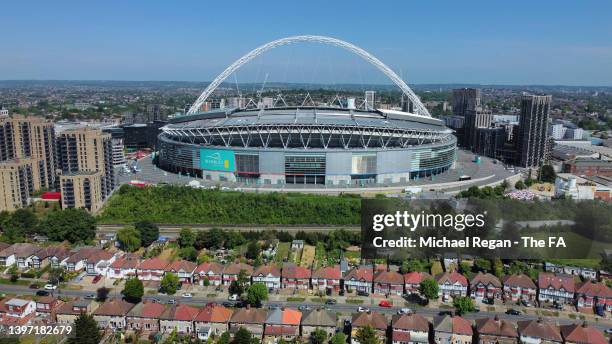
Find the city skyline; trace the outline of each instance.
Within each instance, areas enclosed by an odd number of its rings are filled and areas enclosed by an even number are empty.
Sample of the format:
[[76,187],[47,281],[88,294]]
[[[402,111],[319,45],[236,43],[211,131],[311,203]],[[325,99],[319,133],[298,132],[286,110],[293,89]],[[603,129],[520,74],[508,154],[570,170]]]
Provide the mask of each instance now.
[[[3,21],[5,51],[0,57],[0,74],[4,80],[83,80],[210,81],[228,65],[248,51],[273,39],[300,34],[319,34],[339,38],[358,45],[384,61],[409,84],[460,83],[464,84],[610,86],[612,78],[612,26],[606,18],[610,4],[595,1],[561,6],[545,3],[529,4],[530,12],[520,4],[503,8],[484,3],[431,5],[425,4],[388,4],[363,10],[365,3],[329,4],[310,2],[297,8],[283,7],[281,3],[269,2],[254,8],[238,3],[231,8],[223,5],[187,3],[180,7],[164,4],[143,7],[136,4],[86,4],[75,3],[29,5],[9,3],[6,13],[17,13]],[[266,55],[237,75],[238,82],[263,82],[265,73],[269,73],[269,81],[319,83],[386,83],[385,77],[356,58],[334,48],[303,44],[284,48]],[[386,25],[374,25],[382,17]],[[27,18],[18,14],[28,13]]]

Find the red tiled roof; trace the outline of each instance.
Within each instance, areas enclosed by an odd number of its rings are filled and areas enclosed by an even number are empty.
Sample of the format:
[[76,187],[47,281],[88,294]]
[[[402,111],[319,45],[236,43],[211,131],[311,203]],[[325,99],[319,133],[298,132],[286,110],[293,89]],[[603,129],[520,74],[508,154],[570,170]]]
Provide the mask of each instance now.
[[247,264],[241,263],[234,263],[226,266],[225,267],[223,271],[223,274],[228,274],[237,275],[239,274],[241,270],[245,270],[247,275],[251,275],[253,271],[253,267]]
[[395,342],[410,342],[410,332],[398,331],[392,331],[392,341]]
[[404,284],[404,277],[400,273],[393,271],[388,271],[385,270],[381,271],[377,271],[374,276],[374,282],[377,283],[389,284],[402,285]]
[[205,262],[201,264],[195,269],[194,274],[198,274],[202,273],[207,274],[211,272],[214,274],[222,274],[224,266],[218,263],[212,262]]
[[264,335],[276,336],[287,335],[296,335],[299,327],[298,326],[294,326],[272,325],[267,325],[264,331]]
[[264,276],[271,275],[274,277],[281,277],[281,273],[279,269],[276,266],[272,265],[263,265],[259,267],[252,273],[252,276],[258,276],[262,275]]
[[578,287],[576,292],[588,296],[603,298],[612,298],[612,290],[603,283],[595,283],[588,281]]
[[147,318],[152,318],[156,319],[160,317],[167,307],[163,305],[158,303],[144,303],[141,310],[140,317]]
[[428,332],[429,328],[429,321],[422,316],[417,314],[412,313],[408,314],[397,315],[393,317],[392,322],[392,328],[394,329],[411,330],[424,332]]
[[285,308],[282,313],[282,323],[286,325],[294,325],[299,326],[302,317],[302,313],[300,311],[288,308]]
[[516,286],[525,289],[537,289],[536,285],[530,277],[524,274],[512,274],[514,275],[504,276],[503,280],[503,284],[506,286],[512,287]]
[[543,340],[562,342],[563,340],[559,328],[555,325],[549,322],[538,319],[539,320],[518,321],[517,323],[518,329],[521,335],[535,338],[539,338]]
[[362,280],[370,282],[374,281],[373,280],[373,269],[370,267],[361,267],[357,268],[354,268],[350,270],[347,274],[344,279],[347,280],[355,279],[356,280]]
[[164,270],[164,269],[168,264],[168,262],[158,257],[153,257],[151,258],[146,259],[139,265],[139,270]]
[[282,277],[284,278],[297,279],[307,279],[311,277],[311,272],[308,268],[295,265],[296,264],[289,264],[285,263],[284,265],[283,263],[282,273]]
[[438,284],[443,284],[448,281],[449,283],[453,284],[458,283],[463,286],[467,287],[468,286],[468,282],[466,278],[461,274],[455,271],[451,271],[453,272],[446,272],[441,274],[436,277]]
[[339,265],[335,265],[333,266],[323,267],[318,269],[313,273],[312,278],[325,279],[341,279],[341,272],[340,267]]
[[205,307],[199,312],[194,321],[208,322],[221,323],[226,323],[230,320],[233,313],[234,312],[230,309],[219,305],[215,305],[211,307]]
[[128,302],[120,299],[112,299],[101,304],[93,313],[95,315],[118,316],[125,316],[134,306],[134,304]]
[[597,329],[591,326],[588,326],[586,323],[581,325],[580,324],[564,325],[560,326],[561,332],[566,343],[567,342],[581,343],[596,344],[606,344],[608,343],[603,333]]
[[180,271],[192,273],[196,268],[198,266],[194,263],[186,260],[179,259],[167,265],[164,270],[168,272],[178,272]]
[[476,329],[479,334],[517,338],[518,334],[513,324],[509,321],[504,319],[500,319],[496,317],[494,318],[490,318],[478,319],[475,321],[476,325]]
[[572,276],[564,275],[558,275],[550,273],[540,272],[538,278],[538,287],[541,289],[547,289],[551,287],[556,290],[563,289],[569,292],[575,292],[575,284],[574,280]]
[[480,272],[474,276],[470,282],[470,286],[475,286],[481,283],[485,285],[492,285],[495,287],[501,288],[502,285],[499,279],[495,276],[489,273],[484,273]]
[[140,261],[139,261],[138,257],[130,255],[126,255],[116,259],[110,266],[111,269],[136,269],[138,266]]
[[352,327],[363,327],[369,325],[375,329],[385,331],[388,326],[387,320],[384,315],[377,312],[363,312],[361,313],[353,314],[352,319]]
[[160,319],[168,320],[185,321],[192,321],[197,316],[201,309],[183,304],[177,304],[168,308],[160,317]]
[[404,274],[404,283],[407,284],[420,284],[423,280],[432,278],[433,277],[429,274],[425,272],[409,272],[411,273]]

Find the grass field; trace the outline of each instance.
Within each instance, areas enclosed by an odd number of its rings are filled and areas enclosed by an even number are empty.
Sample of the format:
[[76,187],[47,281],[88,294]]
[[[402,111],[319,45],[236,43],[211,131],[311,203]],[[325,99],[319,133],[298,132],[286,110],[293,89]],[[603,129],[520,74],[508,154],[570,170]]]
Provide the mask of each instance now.
[[290,249],[290,243],[286,242],[282,242],[278,244],[276,254],[274,258],[275,263],[279,264],[283,264],[284,259],[288,257]]
[[311,267],[314,261],[315,257],[315,246],[307,245],[305,245],[302,251],[300,263],[299,265],[305,267]]

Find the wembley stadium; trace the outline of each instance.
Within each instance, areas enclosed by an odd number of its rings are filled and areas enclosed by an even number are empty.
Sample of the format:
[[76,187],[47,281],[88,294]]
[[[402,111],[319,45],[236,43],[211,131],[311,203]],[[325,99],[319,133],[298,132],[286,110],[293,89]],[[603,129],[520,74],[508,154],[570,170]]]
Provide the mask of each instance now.
[[[347,42],[324,36],[293,36],[270,42],[253,50],[232,64],[209,85],[188,112],[171,120],[158,137],[158,166],[167,171],[195,176],[210,181],[268,185],[303,184],[312,186],[390,184],[402,183],[442,173],[453,166],[457,152],[455,135],[440,120],[432,118],[417,96],[398,76],[379,60],[362,49]],[[337,46],[351,51],[376,67],[394,82],[413,105],[413,113],[394,110],[376,109],[372,107],[356,108],[354,99],[348,99],[343,106],[292,106],[257,108],[230,108],[202,111],[202,105],[220,84],[241,66],[265,51],[279,46],[304,41],[315,42]]]

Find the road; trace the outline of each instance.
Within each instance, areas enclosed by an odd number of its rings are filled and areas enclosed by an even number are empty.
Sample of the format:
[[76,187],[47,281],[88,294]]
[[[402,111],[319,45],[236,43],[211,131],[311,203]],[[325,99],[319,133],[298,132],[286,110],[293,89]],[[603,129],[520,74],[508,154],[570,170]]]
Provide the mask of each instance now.
[[[356,313],[359,305],[347,304],[338,304],[330,305],[307,301],[299,302],[277,301],[264,302],[263,307],[276,306],[285,306],[296,308],[302,305],[307,305],[313,308],[324,307],[329,310],[341,313],[346,317],[353,313]],[[172,296],[160,294],[154,295],[144,295],[143,300],[152,300],[156,299],[166,304],[170,300],[175,300],[182,303],[202,306],[211,302],[221,303],[227,300],[220,298],[210,298],[200,297],[184,298],[179,295]],[[488,317],[493,317],[496,315],[500,318],[510,320],[514,322],[521,320],[535,320],[539,318],[538,316],[525,314],[518,316],[514,316],[503,313],[497,313],[485,311],[475,313],[464,314],[464,318],[471,320]],[[19,295],[33,295],[38,291],[24,286],[2,285],[0,290],[5,293],[11,293]],[[91,291],[59,289],[52,295],[56,296],[77,297],[84,297],[93,293]],[[413,309],[416,313],[428,318],[432,318],[442,311],[448,311],[449,309],[426,307],[420,307]],[[382,307],[374,305],[365,306],[371,310],[390,315],[395,314],[403,307]],[[591,325],[603,331],[612,327],[612,321],[601,319],[597,322],[590,322]],[[571,319],[554,317],[542,317],[543,319],[548,320],[554,323],[565,324],[570,324],[577,321]],[[120,292],[114,288],[108,297],[120,297]]]
[[[173,237],[177,237],[182,228],[190,228],[197,231],[204,230],[209,230],[212,228],[217,228],[230,229],[238,231],[247,231],[280,230],[291,232],[296,232],[300,231],[309,232],[321,232],[334,231],[340,229],[344,229],[352,231],[360,231],[361,227],[358,225],[347,225],[343,226],[333,225],[218,225],[196,224],[158,224],[161,236]],[[112,234],[126,225],[124,224],[97,224],[97,233],[102,234]]]

